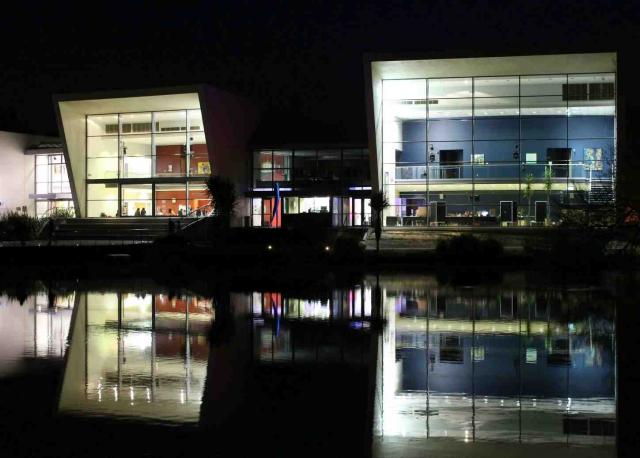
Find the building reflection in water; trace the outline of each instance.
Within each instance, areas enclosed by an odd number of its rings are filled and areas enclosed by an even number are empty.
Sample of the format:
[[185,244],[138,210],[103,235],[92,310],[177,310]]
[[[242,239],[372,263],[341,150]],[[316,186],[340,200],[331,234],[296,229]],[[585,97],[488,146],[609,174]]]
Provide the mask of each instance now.
[[74,305],[75,297],[74,293],[54,296],[45,292],[41,292],[30,296],[21,304],[18,300],[4,296],[0,296],[0,377],[10,376],[26,370],[30,370],[29,364],[39,361],[61,361],[66,351],[67,337]]
[[[230,292],[219,308],[216,324],[231,323],[231,333],[219,328],[217,339],[210,327],[216,318],[212,300],[184,295],[173,297],[165,293],[85,292],[56,297],[46,294],[31,296],[22,304],[0,296],[0,376],[31,370],[30,362],[66,360],[58,407],[61,413],[162,422],[219,426],[232,419],[284,423],[294,418],[305,418],[287,431],[289,435],[322,430],[324,420],[340,409],[347,441],[370,436],[404,450],[406,437],[415,442],[449,438],[457,443],[545,444],[598,445],[612,451],[615,438],[615,302],[603,290],[534,288],[516,274],[506,277],[502,285],[466,287],[441,286],[434,277],[403,275],[366,276],[358,285],[315,292],[267,291],[246,293]],[[337,379],[341,389],[326,391]],[[365,389],[375,382],[374,394]]]
[[206,335],[214,316],[212,301],[190,296],[171,297],[162,293],[151,294],[124,292],[89,292],[80,295],[70,335],[70,346],[59,404],[59,412],[86,415],[99,415],[185,423],[198,422],[202,393],[204,388],[209,347]]
[[[348,288],[331,290],[317,297],[303,297],[299,294],[291,296],[278,292],[255,292],[251,294],[250,300],[254,326],[253,330],[254,352],[261,362],[312,362],[316,361],[357,362],[363,360],[362,345],[352,346],[345,331],[367,330],[371,327],[372,311],[372,289],[371,284],[366,283]],[[319,339],[313,338],[321,328],[326,337]],[[327,336],[333,333],[332,337]]]
[[375,434],[383,438],[452,438],[462,441],[496,441],[520,443],[613,444],[615,435],[615,339],[613,302],[604,293],[592,290],[538,290],[515,286],[456,288],[439,286],[435,279],[423,278],[383,281],[383,313],[387,322],[379,350],[377,373]]

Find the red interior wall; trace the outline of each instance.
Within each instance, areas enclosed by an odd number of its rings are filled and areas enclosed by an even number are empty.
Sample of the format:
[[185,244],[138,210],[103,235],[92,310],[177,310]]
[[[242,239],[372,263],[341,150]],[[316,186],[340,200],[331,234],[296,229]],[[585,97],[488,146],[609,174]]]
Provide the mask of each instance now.
[[[171,173],[176,174],[181,173],[185,173],[186,169],[185,164],[185,159],[183,153],[183,145],[164,145],[156,147],[156,173],[163,174]],[[170,163],[172,166],[172,172],[168,172],[168,166]]]

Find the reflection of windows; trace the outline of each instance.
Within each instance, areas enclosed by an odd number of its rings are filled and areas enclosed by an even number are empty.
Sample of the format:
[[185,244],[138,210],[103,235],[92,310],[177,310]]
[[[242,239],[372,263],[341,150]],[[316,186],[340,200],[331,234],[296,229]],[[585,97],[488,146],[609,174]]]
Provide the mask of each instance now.
[[525,158],[527,164],[536,164],[537,162],[537,153],[533,152],[535,153],[526,153]]
[[569,344],[569,340],[565,338],[561,339],[556,339],[551,341],[551,347],[547,356],[547,361],[549,365],[571,365],[571,358]]
[[479,346],[477,347],[473,347],[472,352],[473,350],[473,360],[476,361],[484,361],[485,357],[485,347],[483,346]]
[[525,362],[528,364],[536,364],[537,362],[537,349],[535,348],[528,348],[526,349]]
[[483,153],[476,153],[474,154],[473,155],[473,160],[474,164],[485,164],[485,154]]
[[445,335],[440,335],[440,362],[451,363],[463,363],[463,354],[462,341],[459,336]]

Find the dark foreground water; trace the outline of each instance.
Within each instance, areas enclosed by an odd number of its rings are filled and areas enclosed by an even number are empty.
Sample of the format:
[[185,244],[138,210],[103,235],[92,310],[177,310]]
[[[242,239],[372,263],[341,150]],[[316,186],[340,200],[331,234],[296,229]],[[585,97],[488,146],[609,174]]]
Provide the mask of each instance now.
[[180,456],[536,456],[614,456],[616,427],[616,295],[606,284],[545,286],[525,273],[512,273],[480,285],[469,279],[452,284],[429,275],[391,274],[365,276],[342,285],[326,280],[279,288],[220,286],[210,294],[193,287],[169,288],[141,279],[115,282],[109,287],[86,284],[34,284],[31,294],[0,295],[0,455],[7,456],[175,457]]

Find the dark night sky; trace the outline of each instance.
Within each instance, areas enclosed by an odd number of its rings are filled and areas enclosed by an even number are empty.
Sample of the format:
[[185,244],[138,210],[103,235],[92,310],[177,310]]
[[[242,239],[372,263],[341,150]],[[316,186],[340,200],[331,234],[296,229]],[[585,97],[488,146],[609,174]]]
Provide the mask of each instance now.
[[364,52],[419,52],[439,57],[456,57],[518,53],[618,50],[622,54],[624,94],[631,108],[638,105],[638,91],[631,84],[635,79],[633,47],[639,38],[640,2],[589,1],[438,1],[416,2],[401,1],[332,3],[309,1],[276,2],[257,0],[253,1],[183,2],[85,2],[63,8],[59,2],[21,2],[20,10],[1,16],[0,130],[57,134],[50,95],[57,93],[166,86],[205,82],[246,96],[263,106],[262,122],[257,137],[259,142],[336,141],[366,142],[362,61]]

